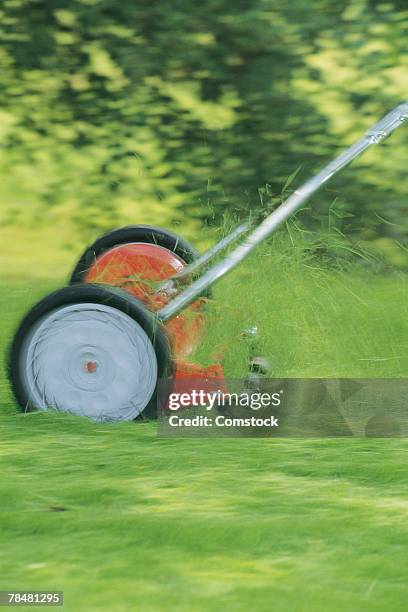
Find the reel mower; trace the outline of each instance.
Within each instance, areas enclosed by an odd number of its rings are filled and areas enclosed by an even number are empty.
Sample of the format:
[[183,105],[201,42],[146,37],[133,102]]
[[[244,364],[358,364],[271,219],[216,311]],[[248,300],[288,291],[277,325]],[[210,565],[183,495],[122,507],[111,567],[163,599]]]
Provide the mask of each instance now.
[[[70,285],[47,296],[34,306],[22,320],[13,339],[9,356],[9,376],[14,394],[23,411],[53,409],[87,417],[97,421],[124,421],[155,416],[158,379],[166,379],[169,391],[174,389],[180,380],[206,379],[222,385],[222,367],[217,365],[202,369],[186,361],[199,341],[204,328],[206,304],[211,296],[211,286],[243,260],[260,243],[268,237],[293,214],[327,181],[371,146],[380,142],[408,118],[408,102],[398,105],[363,136],[266,216],[262,213],[241,224],[218,243],[201,255],[184,239],[169,231],[151,226],[137,225],[115,230],[101,237],[82,254],[71,276]],[[239,241],[238,245],[213,265],[208,265],[228,248]]]

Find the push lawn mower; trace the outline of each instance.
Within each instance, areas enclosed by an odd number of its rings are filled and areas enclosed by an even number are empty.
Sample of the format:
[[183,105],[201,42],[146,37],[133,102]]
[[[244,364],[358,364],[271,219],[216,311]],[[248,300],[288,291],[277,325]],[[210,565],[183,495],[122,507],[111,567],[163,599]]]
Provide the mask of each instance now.
[[[171,387],[180,378],[222,378],[222,369],[216,366],[204,371],[185,361],[199,340],[204,321],[203,307],[210,296],[210,287],[245,258],[259,243],[267,238],[328,180],[372,145],[380,142],[408,118],[408,101],[397,107],[376,124],[359,140],[296,191],[266,217],[258,216],[241,224],[231,233],[201,256],[187,241],[168,231],[150,226],[129,226],[106,234],[85,251],[75,268],[68,286],[49,295],[34,306],[20,323],[12,343],[9,358],[9,374],[15,397],[23,410],[52,408],[101,421],[121,421],[154,414],[158,379],[166,379]],[[210,268],[208,263],[240,238],[244,240]]]

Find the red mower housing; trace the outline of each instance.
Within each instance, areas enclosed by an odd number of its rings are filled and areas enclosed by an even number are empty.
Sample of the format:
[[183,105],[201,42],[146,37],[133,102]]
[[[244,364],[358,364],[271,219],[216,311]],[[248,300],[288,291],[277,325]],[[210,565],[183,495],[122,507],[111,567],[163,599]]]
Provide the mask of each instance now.
[[[82,282],[104,284],[120,288],[131,294],[143,303],[152,312],[158,312],[171,299],[164,293],[157,293],[157,289],[162,282],[173,277],[189,264],[178,254],[172,250],[154,242],[128,242],[123,244],[116,245],[95,256],[83,275]],[[214,390],[214,384],[218,388],[224,388],[224,374],[222,366],[218,364],[203,366],[190,362],[186,359],[195,349],[204,330],[205,322],[203,307],[206,301],[206,297],[200,297],[181,313],[166,323],[165,328],[170,339],[175,360],[175,370],[173,388],[173,392],[186,391],[186,387],[197,385],[207,391]],[[160,236],[156,234],[156,239]]]
[[[84,282],[104,284],[121,288],[143,302],[151,311],[156,312],[166,304],[169,299],[162,293],[158,294],[154,293],[159,283],[172,277],[184,268],[186,263],[173,252],[159,245],[146,243],[133,243],[116,246],[102,254],[89,269],[84,278]],[[201,311],[204,299],[200,298],[188,308],[169,322],[165,326],[171,340],[175,358],[184,358],[191,354],[198,342],[203,329],[204,319]]]

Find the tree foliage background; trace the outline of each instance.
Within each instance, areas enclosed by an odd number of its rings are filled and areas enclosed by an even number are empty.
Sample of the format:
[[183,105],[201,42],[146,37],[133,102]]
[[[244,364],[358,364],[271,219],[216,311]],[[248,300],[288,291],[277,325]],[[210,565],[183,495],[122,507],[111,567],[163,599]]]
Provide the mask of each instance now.
[[[2,0],[0,7],[0,219],[3,224],[36,226],[64,223],[72,228],[72,236],[94,236],[102,230],[129,222],[150,222],[170,226],[183,223],[183,232],[193,238],[204,222],[218,224],[225,211],[241,216],[280,192],[288,177],[299,167],[296,183],[309,175],[393,106],[408,97],[407,26],[408,11],[405,1],[334,0],[172,0],[121,2],[113,0]],[[314,200],[315,210],[326,213],[329,205],[337,228],[363,242],[403,241],[408,233],[406,159],[407,133],[402,129],[383,147],[373,150]]]

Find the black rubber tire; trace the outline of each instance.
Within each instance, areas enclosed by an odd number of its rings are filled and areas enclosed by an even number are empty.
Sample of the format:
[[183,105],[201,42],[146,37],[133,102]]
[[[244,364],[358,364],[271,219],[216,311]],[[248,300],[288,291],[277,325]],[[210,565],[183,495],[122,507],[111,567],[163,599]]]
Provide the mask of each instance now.
[[83,283],[86,274],[89,268],[95,261],[101,255],[113,247],[134,242],[139,242],[156,244],[172,251],[183,260],[187,264],[192,263],[199,255],[198,251],[187,241],[171,231],[165,229],[147,225],[131,225],[110,231],[99,238],[90,246],[84,252],[81,256],[72,273],[69,283],[74,284]]
[[[13,338],[8,357],[8,373],[13,393],[22,411],[26,412],[34,409],[27,392],[20,370],[20,358],[24,340],[32,327],[40,318],[56,308],[71,304],[84,303],[98,303],[110,306],[123,312],[136,321],[146,333],[151,341],[155,350],[158,368],[158,379],[164,379],[169,381],[169,388],[174,371],[174,365],[172,357],[170,343],[163,327],[156,316],[147,309],[137,299],[120,289],[104,285],[89,284],[64,287],[50,294],[34,305],[21,321]],[[154,418],[157,413],[157,386],[149,403],[136,420]]]

